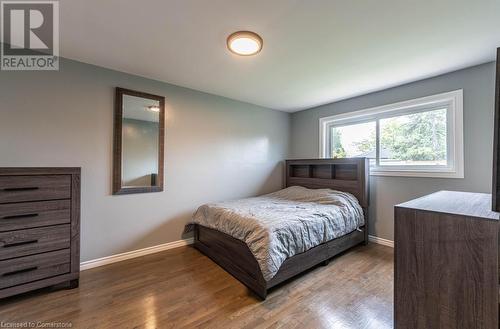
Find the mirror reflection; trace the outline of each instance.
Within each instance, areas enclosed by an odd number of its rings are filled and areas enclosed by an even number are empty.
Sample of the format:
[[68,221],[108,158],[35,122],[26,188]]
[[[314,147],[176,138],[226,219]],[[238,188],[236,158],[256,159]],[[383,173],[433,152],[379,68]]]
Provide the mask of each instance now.
[[124,94],[122,101],[123,110],[122,125],[122,187],[149,187],[157,185],[159,156],[159,132],[160,102],[156,100],[144,98]]

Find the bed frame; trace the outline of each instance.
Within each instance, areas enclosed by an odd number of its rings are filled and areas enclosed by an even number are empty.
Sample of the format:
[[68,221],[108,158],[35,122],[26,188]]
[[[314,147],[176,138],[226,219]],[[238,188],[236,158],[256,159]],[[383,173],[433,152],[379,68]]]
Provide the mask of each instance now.
[[269,281],[264,280],[261,270],[255,258],[245,243],[224,233],[198,225],[194,226],[194,246],[235,277],[261,298],[265,300],[269,289],[296,275],[321,263],[327,264],[329,259],[338,254],[357,245],[368,242],[369,168],[368,158],[346,158],[339,159],[286,160],[286,187],[293,186],[301,186],[314,189],[327,188],[348,192],[357,197],[365,215],[365,226],[349,234],[322,244],[302,253],[289,258],[282,264],[277,274]]

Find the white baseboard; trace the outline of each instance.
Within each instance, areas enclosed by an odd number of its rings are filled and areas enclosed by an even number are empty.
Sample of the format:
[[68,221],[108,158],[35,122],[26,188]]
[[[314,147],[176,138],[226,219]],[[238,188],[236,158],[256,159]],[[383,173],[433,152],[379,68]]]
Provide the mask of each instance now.
[[369,241],[375,243],[393,248],[394,248],[394,241],[370,235],[369,236]]
[[[127,252],[100,258],[83,262],[80,265],[80,269],[81,271],[122,261],[147,255],[192,244],[194,239],[192,238],[188,238],[190,239],[180,240],[163,244]],[[385,239],[369,235],[369,241],[385,246],[394,247],[394,241]]]
[[195,239],[191,238],[190,239],[180,240],[163,244],[127,252],[100,258],[83,262],[80,265],[80,269],[81,271],[114,263],[130,259],[147,255],[171,249],[192,244]]

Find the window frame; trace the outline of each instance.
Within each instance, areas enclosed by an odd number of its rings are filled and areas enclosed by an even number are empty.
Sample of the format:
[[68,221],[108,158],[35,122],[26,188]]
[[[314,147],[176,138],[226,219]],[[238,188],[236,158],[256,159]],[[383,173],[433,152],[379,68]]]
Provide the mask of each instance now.
[[[326,158],[329,152],[331,137],[330,128],[375,121],[376,127],[376,165],[371,167],[370,174],[376,176],[430,177],[441,178],[464,178],[464,157],[463,134],[463,89],[434,95],[385,105],[321,118],[319,120],[319,158]],[[392,165],[380,165],[379,153],[380,149],[380,120],[393,117],[430,111],[447,108],[447,166],[433,165],[398,166]]]

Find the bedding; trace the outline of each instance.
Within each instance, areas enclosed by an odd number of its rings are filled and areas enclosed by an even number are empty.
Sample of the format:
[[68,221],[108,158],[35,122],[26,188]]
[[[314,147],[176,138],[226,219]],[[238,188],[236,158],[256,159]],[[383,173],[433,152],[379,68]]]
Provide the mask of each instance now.
[[308,250],[323,243],[350,233],[364,225],[364,218],[363,211],[356,198],[349,193],[326,189],[309,189],[298,186],[293,186],[276,192],[257,197],[202,205],[196,211],[190,224],[196,224],[219,231],[245,242],[256,259],[266,281],[270,281],[278,271],[282,263],[288,258]]

